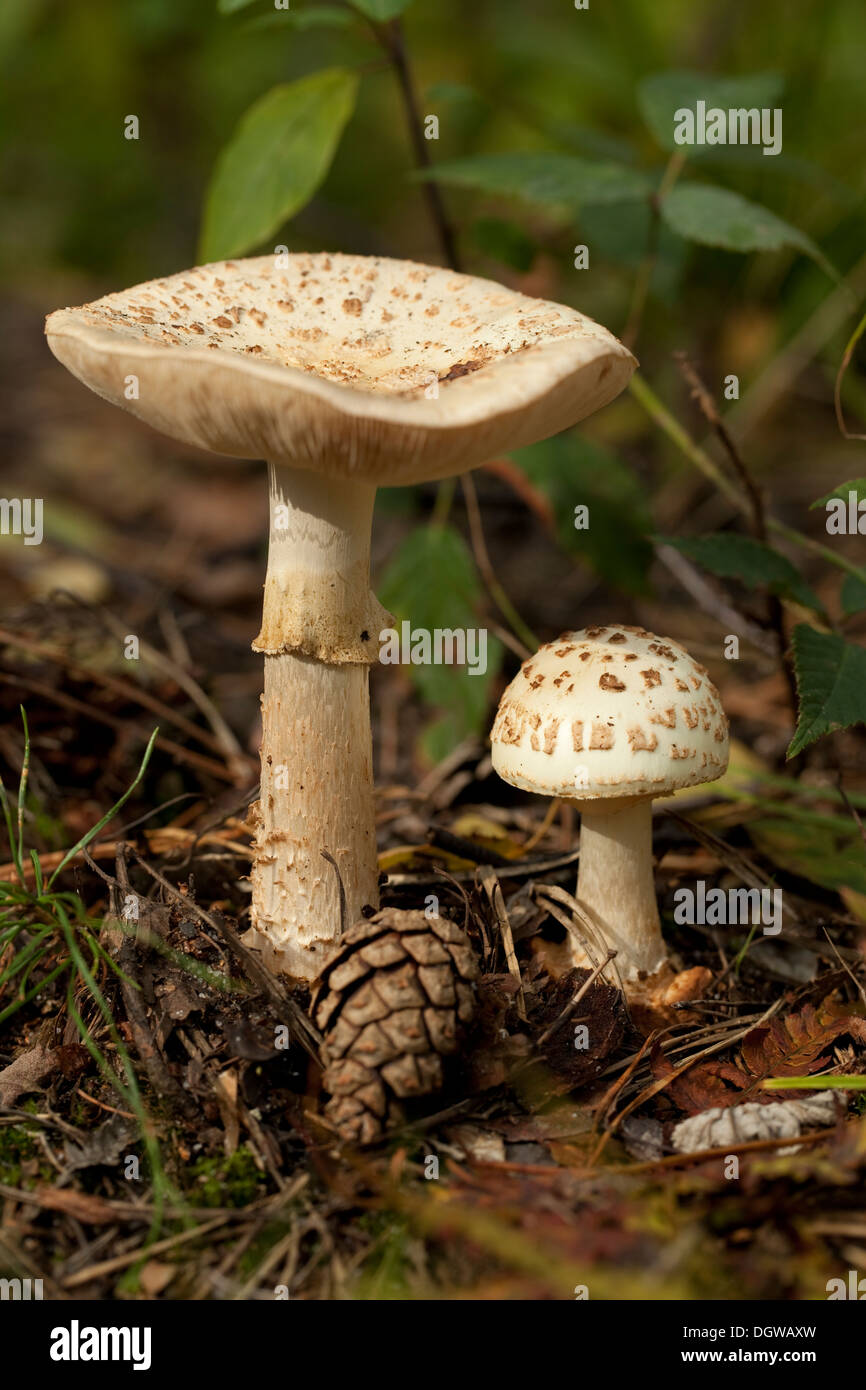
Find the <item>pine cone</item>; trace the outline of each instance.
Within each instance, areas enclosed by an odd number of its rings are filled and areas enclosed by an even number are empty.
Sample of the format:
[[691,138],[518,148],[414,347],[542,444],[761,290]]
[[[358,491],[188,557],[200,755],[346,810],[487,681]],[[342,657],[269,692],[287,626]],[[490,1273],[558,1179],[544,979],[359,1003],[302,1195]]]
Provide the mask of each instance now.
[[324,1087],[332,1095],[325,1111],[348,1142],[370,1143],[379,1137],[386,1123],[400,1117],[399,1101],[437,1091],[443,1084],[442,1059],[458,1050],[461,1026],[469,1023],[475,1009],[472,983],[479,971],[465,932],[443,917],[427,918],[423,912],[388,908],[351,926],[319,975],[312,1001],[312,1017],[324,1036]]

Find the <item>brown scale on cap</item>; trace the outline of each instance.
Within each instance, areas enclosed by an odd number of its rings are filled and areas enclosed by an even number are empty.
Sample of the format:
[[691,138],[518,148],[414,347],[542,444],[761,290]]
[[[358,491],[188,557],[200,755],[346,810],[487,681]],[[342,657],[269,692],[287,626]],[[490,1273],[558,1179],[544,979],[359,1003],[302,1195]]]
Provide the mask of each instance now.
[[[379,393],[422,392],[434,377],[448,389],[461,379],[514,354],[529,353],[552,340],[585,339],[605,332],[570,307],[532,300],[497,284],[414,263],[377,258],[315,254],[290,256],[286,267],[274,255],[201,267],[101,299],[74,311],[80,326],[124,333],[131,341],[157,344],[164,340],[169,324],[212,340],[220,350],[244,354],[249,350],[251,330],[263,335],[256,344],[264,362],[294,368],[340,384],[349,376],[355,389]],[[453,304],[456,290],[458,313],[448,321],[447,341],[431,344],[410,327],[416,311],[429,320]],[[630,355],[609,334],[612,360],[599,362],[607,378],[616,355],[632,367]],[[347,319],[368,327],[360,333],[343,328]],[[48,331],[62,332],[59,315]]]

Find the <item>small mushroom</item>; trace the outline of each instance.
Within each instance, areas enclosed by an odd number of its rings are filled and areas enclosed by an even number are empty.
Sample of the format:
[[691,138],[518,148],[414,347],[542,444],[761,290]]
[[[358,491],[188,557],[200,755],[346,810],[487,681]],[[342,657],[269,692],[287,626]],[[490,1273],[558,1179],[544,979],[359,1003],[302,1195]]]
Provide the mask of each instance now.
[[253,646],[265,655],[261,789],[254,851],[251,943],[263,950],[269,966],[306,979],[316,975],[340,928],[340,875],[350,922],[379,903],[367,672],[390,620],[369,590],[370,527],[376,488],[438,479],[471,469],[500,452],[550,436],[607,404],[623,389],[636,363],[612,334],[571,308],[528,298],[492,282],[410,262],[333,254],[296,254],[207,265],[50,315],[45,329],[54,355],[91,389],[181,442],[228,455],[270,460],[270,545],[261,631]]
[[[706,672],[680,644],[628,625],[607,625],[567,633],[541,648],[521,669],[502,696],[491,735],[493,767],[505,781],[517,787],[574,802],[582,812],[577,900],[610,948],[617,950],[616,963],[625,985],[660,971],[667,961],[654,887],[652,851],[652,799],[722,776],[728,761],[728,723],[717,691]],[[575,964],[587,965],[587,956],[573,946]]]

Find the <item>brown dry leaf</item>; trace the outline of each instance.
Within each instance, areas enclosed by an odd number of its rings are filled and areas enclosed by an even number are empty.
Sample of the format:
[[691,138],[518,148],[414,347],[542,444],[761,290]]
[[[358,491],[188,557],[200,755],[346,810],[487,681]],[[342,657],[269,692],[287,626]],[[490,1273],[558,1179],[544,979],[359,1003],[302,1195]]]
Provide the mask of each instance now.
[[144,1264],[139,1272],[139,1284],[143,1292],[150,1297],[156,1297],[165,1290],[178,1271],[178,1266],[152,1259]]
[[866,1046],[866,1019],[851,1014],[849,1007],[829,995],[817,1008],[807,1003],[799,1012],[790,1014],[785,1018],[773,1018],[767,1024],[750,1031],[742,1042],[743,1062],[756,1078],[810,1074],[820,1070],[832,1061],[828,1050],[837,1039],[847,1035]]
[[226,1154],[231,1155],[237,1150],[240,1134],[240,1120],[238,1108],[238,1073],[236,1068],[230,1068],[217,1076],[214,1082],[214,1089],[225,1131],[224,1144]]
[[[750,1083],[750,1078],[744,1070],[733,1062],[713,1060],[698,1064],[685,1070],[665,1087],[665,1094],[682,1110],[689,1114],[695,1114],[712,1107],[722,1107],[736,1103]],[[656,1079],[675,1075],[676,1069],[656,1044],[650,1059],[653,1074]]]
[[0,1106],[7,1108],[14,1106],[19,1097],[42,1088],[41,1084],[43,1080],[53,1069],[57,1062],[56,1051],[38,1044],[19,1056],[0,1072]]
[[[820,1071],[833,1061],[829,1050],[836,1041],[847,1036],[866,1045],[866,1019],[855,1014],[833,995],[829,995],[816,1007],[807,1003],[800,1009],[751,1030],[743,1040],[740,1056],[734,1061],[711,1060],[687,1069],[666,1087],[666,1094],[681,1109],[692,1115],[712,1107],[725,1107],[749,1098],[760,1104],[773,1104],[778,1098],[760,1088],[761,1080],[773,1076],[810,1075]],[[658,1078],[673,1074],[676,1069],[656,1047],[651,1059],[653,1074]]]

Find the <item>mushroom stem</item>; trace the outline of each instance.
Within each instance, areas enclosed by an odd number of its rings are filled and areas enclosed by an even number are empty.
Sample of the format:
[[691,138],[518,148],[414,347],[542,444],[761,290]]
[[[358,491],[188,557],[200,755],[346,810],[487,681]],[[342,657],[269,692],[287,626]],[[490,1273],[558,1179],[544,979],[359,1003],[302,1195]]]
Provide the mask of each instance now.
[[[640,972],[655,973],[666,959],[655,893],[652,857],[652,797],[599,799],[581,803],[580,853],[577,892],[578,901],[609,946],[617,951],[616,964],[624,981],[634,980]],[[573,947],[576,965],[587,965],[587,957]]]
[[252,943],[263,950],[269,965],[300,978],[314,978],[340,932],[340,882],[324,851],[335,860],[345,893],[348,922],[357,921],[365,907],[379,906],[369,702],[369,665],[377,656],[379,631],[391,621],[369,590],[370,535],[375,487],[273,462],[270,466],[270,542],[262,627],[253,648],[266,654],[262,705],[261,794],[253,819],[256,831],[252,877]]

